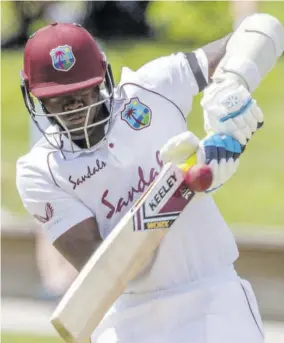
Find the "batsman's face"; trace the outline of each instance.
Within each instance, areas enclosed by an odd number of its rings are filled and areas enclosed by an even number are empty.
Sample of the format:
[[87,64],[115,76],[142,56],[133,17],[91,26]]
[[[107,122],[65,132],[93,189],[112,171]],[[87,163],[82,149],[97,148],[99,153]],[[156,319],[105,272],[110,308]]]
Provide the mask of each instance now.
[[[70,130],[75,129],[87,125],[91,124],[96,121],[102,119],[99,116],[101,105],[88,107],[100,101],[100,92],[99,87],[92,87],[69,94],[56,97],[40,99],[46,109],[48,113],[53,114],[64,113],[65,111],[67,115],[63,114],[54,117],[56,118],[60,118],[60,120],[57,119],[58,122],[62,121],[69,131]],[[73,132],[74,136],[81,134],[80,130]],[[89,115],[88,119],[86,118],[89,110]],[[74,111],[71,114],[70,111]]]

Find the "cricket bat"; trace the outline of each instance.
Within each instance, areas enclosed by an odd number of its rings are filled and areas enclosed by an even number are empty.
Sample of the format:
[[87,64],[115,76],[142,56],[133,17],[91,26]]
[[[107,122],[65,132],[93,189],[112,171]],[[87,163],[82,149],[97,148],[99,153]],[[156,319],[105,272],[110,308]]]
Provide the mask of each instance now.
[[184,165],[178,167],[170,163],[165,165],[157,178],[148,189],[121,220],[93,254],[65,294],[52,315],[51,322],[62,338],[69,343],[88,343],[91,335],[115,301],[124,291],[129,281],[133,280],[159,245],[161,241],[180,214],[193,198],[195,193],[190,191],[184,180],[184,172],[197,163],[194,155],[188,159]]

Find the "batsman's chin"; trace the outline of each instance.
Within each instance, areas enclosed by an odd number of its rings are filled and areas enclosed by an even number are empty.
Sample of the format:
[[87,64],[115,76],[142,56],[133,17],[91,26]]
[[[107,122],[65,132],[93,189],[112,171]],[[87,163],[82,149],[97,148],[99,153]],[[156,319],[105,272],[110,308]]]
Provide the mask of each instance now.
[[87,134],[88,137],[90,137],[93,133],[95,131],[95,127],[90,127],[86,129],[86,133],[86,134],[85,134],[85,130],[83,126],[82,128],[74,130],[73,133],[70,129],[71,132],[70,132],[72,140],[75,140],[73,141],[79,140],[86,139],[86,135]]

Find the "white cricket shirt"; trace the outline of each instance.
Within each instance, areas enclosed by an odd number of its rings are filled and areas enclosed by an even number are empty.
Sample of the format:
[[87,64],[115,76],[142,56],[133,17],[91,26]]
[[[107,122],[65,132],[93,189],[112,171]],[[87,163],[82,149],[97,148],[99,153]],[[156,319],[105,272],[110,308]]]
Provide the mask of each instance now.
[[[123,216],[157,176],[163,166],[159,156],[159,150],[171,137],[187,130],[186,116],[190,112],[193,98],[198,92],[198,86],[195,77],[186,57],[182,52],[168,57],[162,57],[148,63],[135,72],[123,67],[120,83],[116,90],[112,124],[110,132],[104,142],[88,151],[83,151],[76,153],[63,153],[54,149],[43,139],[26,155],[20,158],[17,164],[17,186],[24,205],[28,212],[43,223],[43,228],[51,243],[70,228],[89,217],[95,216],[98,223],[101,236],[105,238]],[[157,251],[151,262],[141,275],[129,285],[127,292],[135,293],[166,289],[213,274],[233,263],[238,255],[234,239],[211,197],[207,196],[194,201],[183,214],[182,224],[169,232]],[[208,76],[208,63],[203,50],[196,50],[196,56],[204,75]],[[68,139],[63,143],[68,148]]]

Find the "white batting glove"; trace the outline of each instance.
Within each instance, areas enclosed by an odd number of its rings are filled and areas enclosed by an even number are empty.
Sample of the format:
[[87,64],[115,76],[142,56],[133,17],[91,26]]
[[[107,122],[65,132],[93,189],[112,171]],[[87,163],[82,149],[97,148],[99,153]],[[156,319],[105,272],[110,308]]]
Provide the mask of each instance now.
[[230,136],[223,134],[211,134],[204,138],[200,143],[199,148],[202,152],[197,155],[202,156],[202,159],[204,159],[204,163],[210,166],[213,171],[213,181],[209,189],[206,191],[207,193],[212,192],[218,189],[234,175],[238,167],[239,163],[239,158],[243,150],[241,144],[236,140]]
[[213,192],[219,188],[235,174],[239,163],[239,157],[242,151],[240,143],[231,137],[223,134],[208,135],[207,137],[200,141],[192,132],[186,131],[170,139],[162,148],[160,154],[162,161],[165,163],[171,162],[177,165],[184,163],[187,158],[196,153],[197,161],[198,164],[206,164],[211,167],[213,174],[213,180],[211,186],[205,193]]
[[238,84],[235,80],[229,79],[224,79],[220,82],[215,81],[206,88],[201,102],[204,112],[204,124],[206,133],[212,132],[221,133],[231,136],[240,142],[244,147],[252,136],[254,132],[262,126],[264,121],[263,114],[256,102],[246,88],[242,85]]
[[166,163],[170,162],[176,165],[184,163],[188,158],[198,151],[199,147],[199,140],[193,133],[189,131],[185,131],[185,132],[173,137],[164,145],[160,151],[160,156],[163,162]]

